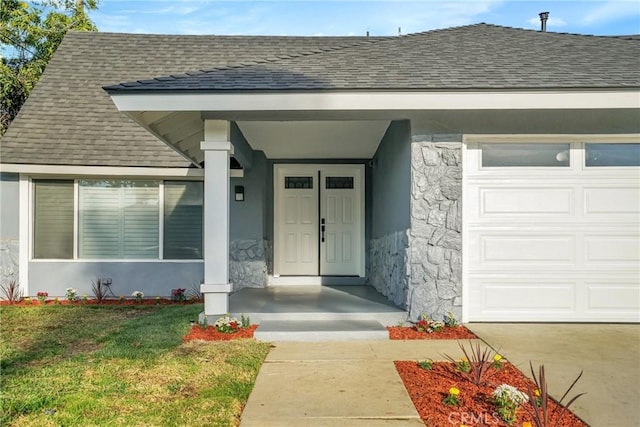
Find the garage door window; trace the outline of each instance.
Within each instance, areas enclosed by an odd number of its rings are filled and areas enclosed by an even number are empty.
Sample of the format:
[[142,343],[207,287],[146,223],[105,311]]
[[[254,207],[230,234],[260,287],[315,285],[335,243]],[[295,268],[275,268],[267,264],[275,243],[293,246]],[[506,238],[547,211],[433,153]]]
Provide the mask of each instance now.
[[608,143],[585,143],[586,159],[586,167],[627,167],[640,166],[640,144]]
[[482,167],[569,167],[570,163],[570,144],[547,144],[525,143],[520,144],[516,143],[490,143],[481,145],[482,161]]

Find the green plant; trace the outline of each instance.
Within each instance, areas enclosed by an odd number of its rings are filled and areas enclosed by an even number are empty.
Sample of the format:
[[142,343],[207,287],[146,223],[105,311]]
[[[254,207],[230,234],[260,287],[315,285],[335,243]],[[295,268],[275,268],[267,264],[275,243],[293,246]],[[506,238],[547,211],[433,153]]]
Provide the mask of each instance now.
[[455,362],[455,366],[457,371],[467,373],[469,373],[471,369],[470,364],[468,358],[464,356],[460,358],[460,360]]
[[20,301],[23,297],[23,293],[19,285],[15,280],[12,280],[7,283],[0,285],[0,292],[2,293],[3,299],[7,301],[12,304]]
[[241,314],[241,326],[242,328],[246,328],[250,326],[251,325],[250,321],[250,317],[248,316],[245,317],[244,314]]
[[502,368],[503,358],[501,355],[496,353],[493,357],[493,361],[492,363],[494,368],[496,369],[500,369]]
[[131,296],[135,298],[137,303],[141,303],[143,298],[144,298],[144,293],[140,291],[134,291]]
[[175,288],[177,289],[172,289],[171,292],[172,301],[181,302],[186,301],[186,297],[185,293],[186,289],[184,288]]
[[517,412],[520,406],[529,400],[527,394],[508,384],[502,384],[496,388],[492,394],[492,397],[497,409],[497,412],[507,425],[512,425],[517,419]]
[[430,333],[442,331],[445,325],[443,322],[431,320],[429,317],[422,313],[419,320],[415,324],[416,331]]
[[426,370],[430,370],[434,367],[433,366],[434,361],[430,358],[425,360],[419,361],[417,362],[420,368]]
[[29,296],[25,296],[23,300],[25,304],[30,305],[31,303],[32,302],[30,297]]
[[158,295],[157,297],[156,295],[155,300],[156,305],[159,305],[161,301],[161,299]]
[[43,291],[39,291],[38,293],[37,291],[37,298],[40,303],[43,304],[46,302],[48,295],[48,293]]
[[224,333],[233,333],[237,331],[242,328],[242,325],[238,319],[228,315],[217,319],[214,325],[217,331]]
[[88,301],[88,296],[87,294],[83,294],[81,298],[81,300],[83,303],[87,303]]
[[[539,366],[538,376],[535,374],[532,363],[530,361],[530,369],[539,397],[536,392],[528,385],[528,396],[531,404],[528,410],[536,427],[552,427],[551,420],[555,417],[555,422],[552,426],[558,426],[562,418],[566,413],[570,405],[585,393],[578,394],[572,398],[564,405],[562,403],[581,377],[583,373],[583,371],[577,376],[558,402],[558,406],[552,411],[550,411],[549,404],[550,397],[548,393],[547,383],[545,374],[544,365]],[[556,416],[557,410],[561,411]]]
[[65,296],[68,301],[74,301],[76,298],[77,294],[77,290],[74,288],[69,287],[71,288],[66,288],[66,291]]
[[470,349],[469,352],[460,342],[459,345],[465,357],[461,359],[462,364],[444,353],[444,357],[455,365],[460,376],[476,385],[483,385],[490,377],[496,373],[496,369],[493,364],[493,351],[486,346],[483,350],[479,343],[474,346],[470,341],[469,345]]
[[458,326],[458,322],[453,313],[452,312],[448,312],[444,317],[444,325],[447,327],[454,327]]
[[459,397],[460,391],[455,387],[451,387],[449,390],[448,395],[443,399],[443,403],[446,405],[451,406],[458,406],[460,403]]

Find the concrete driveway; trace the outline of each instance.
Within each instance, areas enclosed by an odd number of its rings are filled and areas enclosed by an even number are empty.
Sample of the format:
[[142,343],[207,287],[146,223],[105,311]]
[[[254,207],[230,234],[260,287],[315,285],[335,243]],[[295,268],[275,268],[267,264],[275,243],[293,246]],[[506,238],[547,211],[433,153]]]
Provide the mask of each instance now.
[[536,371],[539,364],[544,364],[550,392],[554,398],[560,398],[578,374],[584,369],[582,377],[574,388],[570,396],[583,392],[587,392],[571,406],[572,411],[591,426],[625,426],[638,425],[640,415],[640,324],[510,324],[473,323],[466,326],[518,367],[521,371],[530,376],[529,361],[531,360]]

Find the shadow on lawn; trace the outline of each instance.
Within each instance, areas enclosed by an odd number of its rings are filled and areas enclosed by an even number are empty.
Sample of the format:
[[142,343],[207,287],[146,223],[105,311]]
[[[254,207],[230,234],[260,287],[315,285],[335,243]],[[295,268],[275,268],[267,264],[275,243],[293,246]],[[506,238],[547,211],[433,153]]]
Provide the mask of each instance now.
[[202,309],[200,304],[184,306],[99,306],[95,305],[79,306],[50,306],[25,308],[5,306],[0,309],[0,316],[3,326],[0,368],[6,375],[13,370],[32,365],[37,365],[56,358],[69,358],[93,353],[97,357],[116,357],[133,359],[154,357],[178,346],[189,326],[189,319],[195,318]]

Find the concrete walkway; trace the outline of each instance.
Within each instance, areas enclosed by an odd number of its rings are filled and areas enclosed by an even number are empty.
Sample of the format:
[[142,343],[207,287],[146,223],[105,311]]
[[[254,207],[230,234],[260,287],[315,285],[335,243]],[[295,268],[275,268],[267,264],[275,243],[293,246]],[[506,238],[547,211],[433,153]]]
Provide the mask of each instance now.
[[[456,357],[460,352],[457,341],[397,341],[314,343],[275,343],[259,373],[255,387],[243,412],[241,426],[397,426],[422,425],[392,362],[398,360],[442,359],[443,352]],[[551,395],[558,399],[582,369],[584,374],[574,389],[575,393],[587,392],[571,407],[574,412],[592,426],[636,426],[640,415],[640,325],[552,324],[472,324],[467,326],[528,375],[530,359],[535,367],[544,362]]]
[[259,372],[254,389],[242,414],[241,427],[304,426],[415,426],[423,425],[393,364],[393,360],[421,360],[429,357],[437,360],[441,352],[456,354],[460,351],[456,341],[371,341],[373,342],[276,343]]

